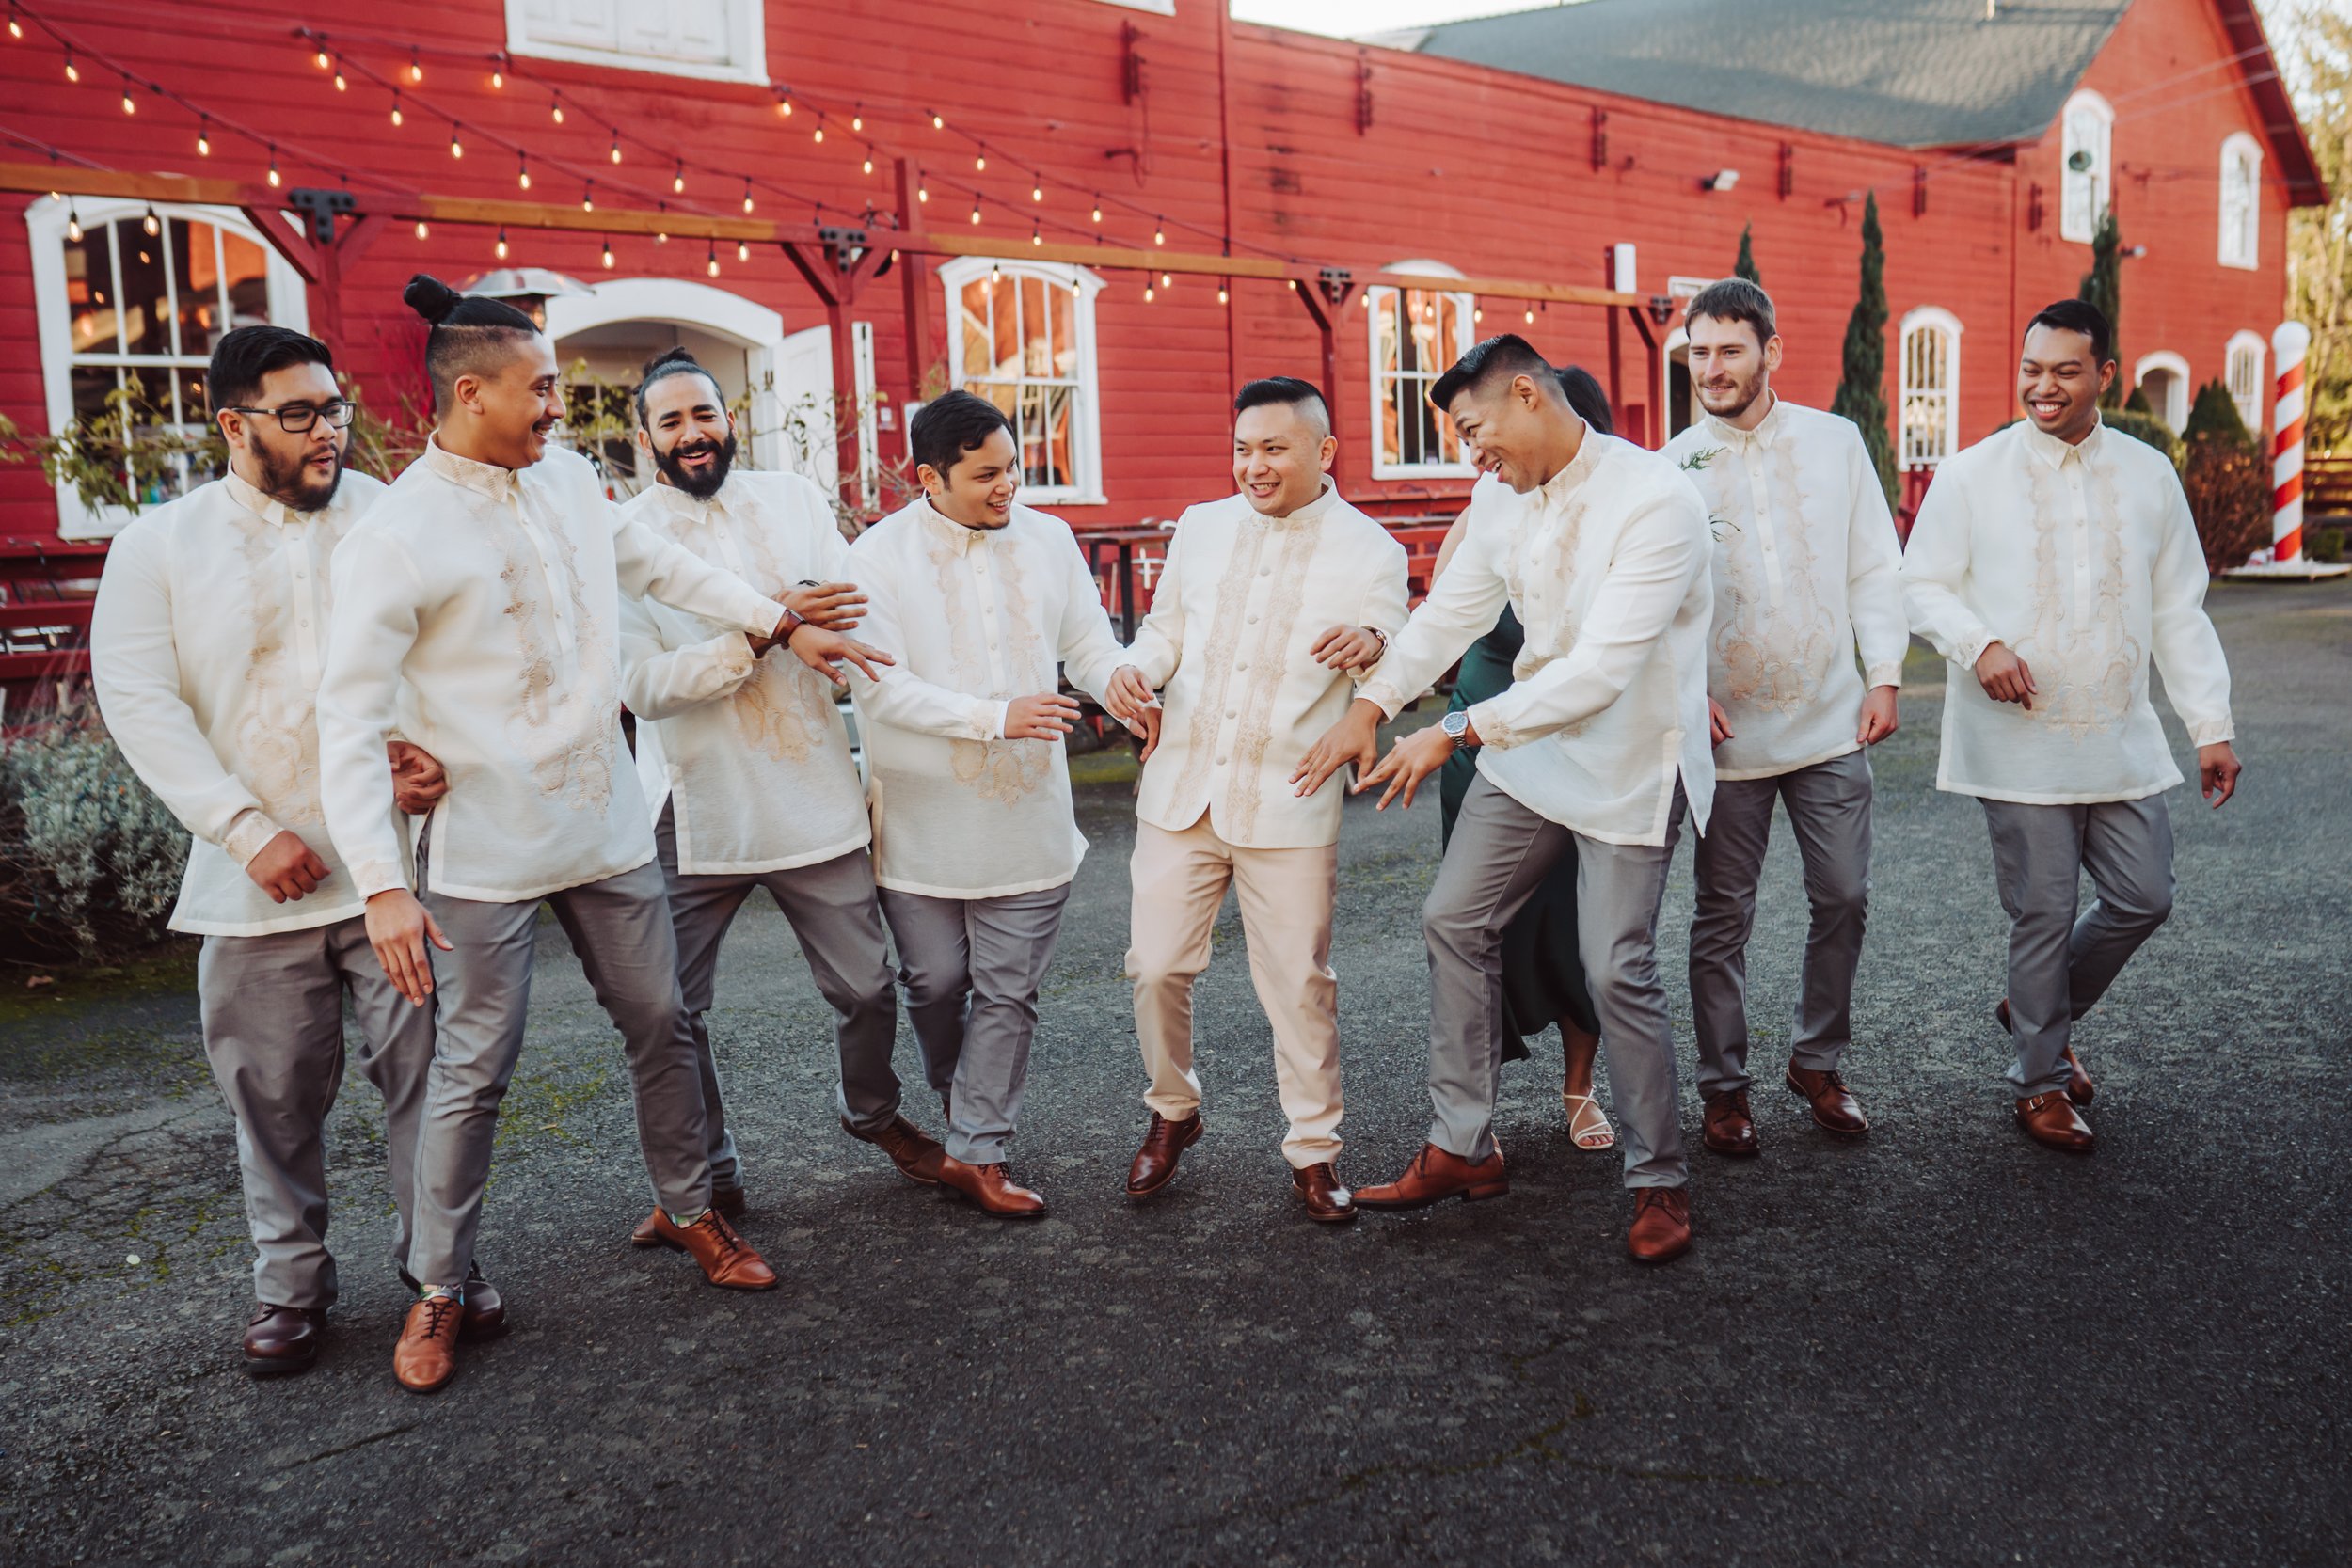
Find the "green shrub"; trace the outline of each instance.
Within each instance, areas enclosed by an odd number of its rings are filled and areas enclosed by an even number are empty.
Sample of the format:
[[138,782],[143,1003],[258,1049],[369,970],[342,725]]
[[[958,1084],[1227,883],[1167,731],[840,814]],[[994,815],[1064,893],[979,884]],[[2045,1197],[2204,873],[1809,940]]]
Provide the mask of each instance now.
[[165,936],[165,921],[176,896],[189,848],[188,834],[140,781],[94,717],[68,715],[0,743],[0,956],[25,959],[93,958],[147,945]]
[[2139,440],[2165,452],[2177,470],[2183,467],[2186,455],[2184,442],[2160,418],[2124,408],[2102,408],[2100,417],[2108,427]]
[[2213,435],[2228,436],[2258,451],[2257,437],[2247,427],[2234,400],[2222,381],[2215,379],[2199,388],[2182,435],[2185,440],[2193,443],[2199,436]]
[[2146,396],[2144,386],[2136,385],[2122,405],[2127,411],[2153,416],[2155,411]]

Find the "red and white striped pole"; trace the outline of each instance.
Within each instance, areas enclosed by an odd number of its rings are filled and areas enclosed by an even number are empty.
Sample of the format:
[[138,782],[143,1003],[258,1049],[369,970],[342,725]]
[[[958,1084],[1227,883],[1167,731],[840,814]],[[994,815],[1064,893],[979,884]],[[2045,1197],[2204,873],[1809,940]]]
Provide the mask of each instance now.
[[2275,385],[2273,454],[2273,493],[2274,508],[2272,562],[2282,564],[2297,561],[2302,549],[2303,490],[2306,398],[2305,365],[2311,335],[2305,325],[2288,320],[2275,330],[2272,341]]

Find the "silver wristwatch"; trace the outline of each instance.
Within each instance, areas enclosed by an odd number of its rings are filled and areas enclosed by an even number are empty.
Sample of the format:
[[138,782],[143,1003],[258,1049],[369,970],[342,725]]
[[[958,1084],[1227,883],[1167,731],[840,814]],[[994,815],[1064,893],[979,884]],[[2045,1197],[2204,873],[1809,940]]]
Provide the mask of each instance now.
[[1455,709],[1445,714],[1440,721],[1439,728],[1447,736],[1458,745],[1463,742],[1470,724],[1470,716],[1467,709]]

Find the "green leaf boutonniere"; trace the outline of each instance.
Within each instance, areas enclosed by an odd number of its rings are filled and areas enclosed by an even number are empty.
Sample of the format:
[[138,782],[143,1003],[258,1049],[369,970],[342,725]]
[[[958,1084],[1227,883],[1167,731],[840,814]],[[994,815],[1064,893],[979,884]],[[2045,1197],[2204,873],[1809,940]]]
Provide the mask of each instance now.
[[[1685,457],[1678,466],[1683,471],[1695,473],[1706,470],[1711,462],[1726,449],[1719,447],[1693,451]],[[1722,543],[1727,531],[1739,532],[1738,525],[1725,518],[1710,515],[1708,520],[1710,533],[1716,542]]]

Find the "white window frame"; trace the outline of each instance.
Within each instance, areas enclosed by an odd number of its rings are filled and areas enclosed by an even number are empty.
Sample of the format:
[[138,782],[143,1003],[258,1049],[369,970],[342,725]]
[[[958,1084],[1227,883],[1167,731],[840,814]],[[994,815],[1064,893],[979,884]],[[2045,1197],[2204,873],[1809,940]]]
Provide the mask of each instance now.
[[1087,505],[1105,504],[1100,438],[1100,389],[1094,303],[1104,280],[1091,270],[1065,263],[999,261],[982,257],[962,257],[946,262],[936,269],[946,299],[949,387],[964,388],[962,288],[997,268],[1008,281],[1035,277],[1073,292],[1073,328],[1077,356],[1075,406],[1073,423],[1073,458],[1078,483],[1062,486],[1022,484],[1019,499],[1030,504]]
[[[2111,202],[2114,111],[2106,99],[2096,92],[2082,89],[2068,99],[2060,117],[2060,232],[2062,240],[2087,244],[2092,242],[2100,220]],[[2093,155],[2092,168],[2079,175],[2070,166],[2074,151],[2088,149]]]
[[1175,14],[1174,0],[1103,0],[1102,2],[1125,8],[1170,16]]
[[[65,261],[66,228],[76,216],[87,233],[120,220],[144,215],[151,204],[136,199],[89,198],[55,202],[45,195],[36,198],[25,210],[47,417],[51,432],[66,429],[73,420],[72,309],[68,294]],[[152,209],[163,220],[204,223],[259,245],[265,255],[270,322],[299,331],[308,331],[307,296],[302,277],[244,213],[234,208],[158,203]],[[56,486],[58,534],[65,539],[109,539],[138,515],[130,507],[87,507],[71,483]]]
[[726,8],[729,40],[728,59],[721,62],[671,58],[623,44],[610,49],[566,42],[536,40],[531,34],[530,0],[506,0],[506,49],[511,55],[715,81],[769,86],[763,0],[717,0]]
[[[1367,379],[1374,480],[1476,477],[1476,467],[1469,462],[1399,463],[1385,461],[1380,449],[1382,414],[1386,402],[1384,383],[1389,376],[1381,358],[1379,318],[1383,295],[1393,301],[1395,309],[1403,311],[1406,293],[1440,293],[1455,304],[1456,340],[1448,366],[1473,344],[1476,298],[1468,292],[1409,290],[1394,285],[1373,284],[1365,290],[1363,314],[1366,320],[1368,363]],[[1464,276],[1456,267],[1434,260],[1417,259],[1391,263],[1382,269],[1383,274],[1459,278]]]
[[[1901,320],[1898,338],[1899,398],[1897,412],[1897,461],[1901,469],[1921,467],[1933,468],[1958,450],[1962,324],[1957,316],[1941,307],[1922,306],[1910,310]],[[1939,390],[1914,386],[1909,341],[1918,331],[1932,331],[1944,337],[1947,385]],[[1915,456],[1911,451],[1909,412],[1914,396],[1940,395],[1943,399],[1942,451],[1932,455]]]
[[[2225,383],[2249,432],[2260,437],[2264,431],[2268,390],[2267,365],[2269,343],[2260,334],[2243,329],[2232,335],[2224,350]],[[2245,397],[2240,394],[2237,372],[2243,356],[2251,354],[2251,386]]]
[[[2263,149],[2258,139],[2241,130],[2226,137],[2220,146],[2217,261],[2221,266],[2251,271],[2259,267],[2262,204]],[[2245,167],[2245,207],[2241,214],[2233,214],[2233,166]]]
[[2167,406],[2153,410],[2176,436],[2185,429],[2192,403],[2192,384],[2188,363],[2183,356],[2171,351],[2156,351],[2140,357],[2134,367],[2132,385],[2137,388],[2144,387],[2147,374],[2161,370],[2173,375],[2172,388],[2167,395]]

